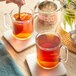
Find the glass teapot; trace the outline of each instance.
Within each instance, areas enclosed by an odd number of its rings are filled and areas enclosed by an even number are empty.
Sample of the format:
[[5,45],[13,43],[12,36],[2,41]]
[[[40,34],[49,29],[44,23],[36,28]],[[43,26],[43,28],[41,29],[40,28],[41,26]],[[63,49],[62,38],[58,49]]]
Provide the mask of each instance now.
[[75,44],[76,42],[76,0],[66,0],[66,1],[62,3],[63,7],[63,9],[61,11],[61,16],[62,18],[61,25],[64,30],[69,33],[71,39]]

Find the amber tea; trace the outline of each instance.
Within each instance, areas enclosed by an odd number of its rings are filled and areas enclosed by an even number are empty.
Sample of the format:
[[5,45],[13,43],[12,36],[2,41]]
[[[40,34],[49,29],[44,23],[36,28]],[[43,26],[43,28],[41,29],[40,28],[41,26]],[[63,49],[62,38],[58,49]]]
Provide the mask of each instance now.
[[43,34],[39,36],[36,38],[37,47],[36,45],[37,49],[37,58],[38,64],[42,67],[47,68],[50,69],[48,68],[52,68],[57,67],[55,66],[59,63],[60,51],[60,45],[61,41],[59,37],[55,35],[51,34]]
[[[30,37],[33,31],[33,25],[32,14],[28,13],[23,12],[25,13],[20,13],[20,20],[18,21],[19,14],[18,16],[18,14],[14,14],[13,27],[13,36],[15,36],[17,38],[24,39],[29,37],[29,35]],[[15,20],[15,21],[14,22],[14,20]]]

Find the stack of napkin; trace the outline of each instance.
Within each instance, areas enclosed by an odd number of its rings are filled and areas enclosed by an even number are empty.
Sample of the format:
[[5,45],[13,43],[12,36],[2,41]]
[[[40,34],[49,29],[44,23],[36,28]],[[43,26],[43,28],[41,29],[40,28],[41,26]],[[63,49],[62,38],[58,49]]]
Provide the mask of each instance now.
[[4,46],[1,42],[0,40],[0,76],[25,76],[23,74],[18,67],[12,58],[6,50]]

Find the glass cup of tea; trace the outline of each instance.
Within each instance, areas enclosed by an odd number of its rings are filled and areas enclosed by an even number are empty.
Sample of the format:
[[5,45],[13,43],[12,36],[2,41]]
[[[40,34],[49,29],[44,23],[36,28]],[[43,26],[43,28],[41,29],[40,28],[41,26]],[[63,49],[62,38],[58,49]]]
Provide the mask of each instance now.
[[[25,9],[22,5],[20,13],[20,20],[19,17],[19,11],[18,13],[19,9],[20,8],[16,9],[16,8],[9,13],[11,14],[5,13],[4,18],[4,26],[8,28],[10,28],[8,24],[9,24],[9,21],[10,20],[12,24],[12,30],[11,28],[13,36],[18,39],[23,40],[27,39],[28,38],[32,35],[33,31],[33,14],[31,9],[27,7]],[[9,19],[8,21],[7,19],[9,18]]]
[[[68,49],[64,46],[61,44],[61,40],[59,36],[58,35],[58,34],[50,32],[52,33],[50,33],[46,32],[46,33],[37,34],[36,38],[36,42],[37,54],[37,61],[40,66],[45,69],[51,69],[57,66],[59,62],[67,62],[68,58]],[[63,58],[60,57],[60,53],[62,47],[66,52],[66,58],[63,57]]]

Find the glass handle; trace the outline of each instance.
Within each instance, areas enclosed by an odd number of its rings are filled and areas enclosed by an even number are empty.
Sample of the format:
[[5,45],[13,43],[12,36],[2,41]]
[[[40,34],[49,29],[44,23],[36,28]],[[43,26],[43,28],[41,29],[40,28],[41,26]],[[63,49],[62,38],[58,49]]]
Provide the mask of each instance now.
[[40,1],[38,1],[34,8],[34,19],[38,14],[38,9],[37,9],[40,3]]
[[69,34],[72,41],[76,43],[76,30],[72,31],[70,31]]
[[6,29],[10,29],[9,24],[8,26],[7,22],[6,18],[8,18],[11,16],[9,14],[5,13],[4,16],[4,26]]
[[40,1],[38,1],[34,8],[34,12],[37,13],[38,13],[36,10],[38,6],[40,3]]
[[65,46],[60,47],[63,48],[66,52],[66,58],[64,59],[61,58],[60,61],[64,63],[66,63],[68,60],[68,48]]

